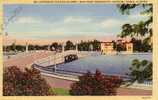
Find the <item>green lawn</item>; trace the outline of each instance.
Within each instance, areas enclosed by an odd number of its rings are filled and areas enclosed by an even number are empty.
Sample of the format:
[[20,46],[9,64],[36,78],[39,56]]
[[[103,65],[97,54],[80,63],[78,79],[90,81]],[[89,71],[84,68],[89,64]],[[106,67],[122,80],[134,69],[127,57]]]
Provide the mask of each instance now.
[[54,93],[56,95],[64,96],[68,95],[66,96],[70,95],[68,90],[61,88],[55,88],[48,90],[51,92],[49,93]]

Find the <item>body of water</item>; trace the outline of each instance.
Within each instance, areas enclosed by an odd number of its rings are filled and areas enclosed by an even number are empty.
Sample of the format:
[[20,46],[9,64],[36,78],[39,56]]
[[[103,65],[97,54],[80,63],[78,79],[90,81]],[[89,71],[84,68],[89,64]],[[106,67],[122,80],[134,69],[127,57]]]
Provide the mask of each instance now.
[[125,75],[128,71],[129,73],[129,67],[131,66],[132,60],[136,59],[143,60],[147,60],[152,61],[152,53],[137,53],[133,54],[127,54],[111,55],[96,55],[90,56],[80,59],[77,60],[69,63],[63,64],[58,65],[57,68],[61,70],[78,72],[84,73],[88,70],[94,73],[96,70],[97,69],[104,73],[104,74],[121,75]]

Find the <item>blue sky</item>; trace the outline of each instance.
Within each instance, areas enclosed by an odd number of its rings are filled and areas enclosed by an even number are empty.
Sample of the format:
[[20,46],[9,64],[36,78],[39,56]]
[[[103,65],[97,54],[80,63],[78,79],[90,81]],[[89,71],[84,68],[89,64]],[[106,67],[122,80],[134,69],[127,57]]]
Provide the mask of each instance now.
[[115,36],[121,32],[121,26],[126,23],[136,23],[141,20],[144,20],[149,17],[146,15],[140,15],[140,11],[142,11],[142,8],[137,8],[132,11],[130,15],[122,15],[114,4],[61,4],[51,4],[43,5],[45,4],[37,5],[39,4],[29,5],[25,5],[19,4],[21,5],[17,5],[13,4],[15,5],[4,5],[4,22],[7,22],[8,18],[12,16],[14,11],[17,7],[21,7],[22,9],[20,13],[18,13],[16,17],[5,27],[5,31],[8,32],[9,35],[22,38],[41,39],[53,39],[57,38],[60,39],[70,37],[81,37],[85,36],[90,37],[90,36],[95,37],[112,36]]

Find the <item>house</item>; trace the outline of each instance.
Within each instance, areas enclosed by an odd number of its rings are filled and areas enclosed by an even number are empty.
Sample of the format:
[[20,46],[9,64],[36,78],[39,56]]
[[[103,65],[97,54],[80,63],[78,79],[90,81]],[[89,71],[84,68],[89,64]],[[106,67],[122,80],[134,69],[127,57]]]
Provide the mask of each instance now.
[[101,42],[101,54],[111,54],[114,50],[113,46],[113,42]]
[[119,48],[120,48],[121,52],[121,53],[128,54],[133,53],[133,43],[128,41],[120,40],[118,40],[115,42],[101,42],[101,54],[116,54],[116,51],[117,49],[115,51],[114,47],[114,43],[115,43],[116,46],[117,44],[116,48]]
[[125,42],[126,46],[126,52],[129,53],[133,53],[133,43],[129,42]]

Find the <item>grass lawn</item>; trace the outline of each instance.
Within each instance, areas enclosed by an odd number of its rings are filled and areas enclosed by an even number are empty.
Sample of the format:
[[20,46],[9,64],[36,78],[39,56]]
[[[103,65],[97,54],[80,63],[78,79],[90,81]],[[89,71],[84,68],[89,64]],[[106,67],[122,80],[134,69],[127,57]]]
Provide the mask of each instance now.
[[68,90],[61,88],[55,88],[48,90],[51,92],[49,93],[54,93],[56,95],[64,96],[68,95],[66,96],[70,95]]

